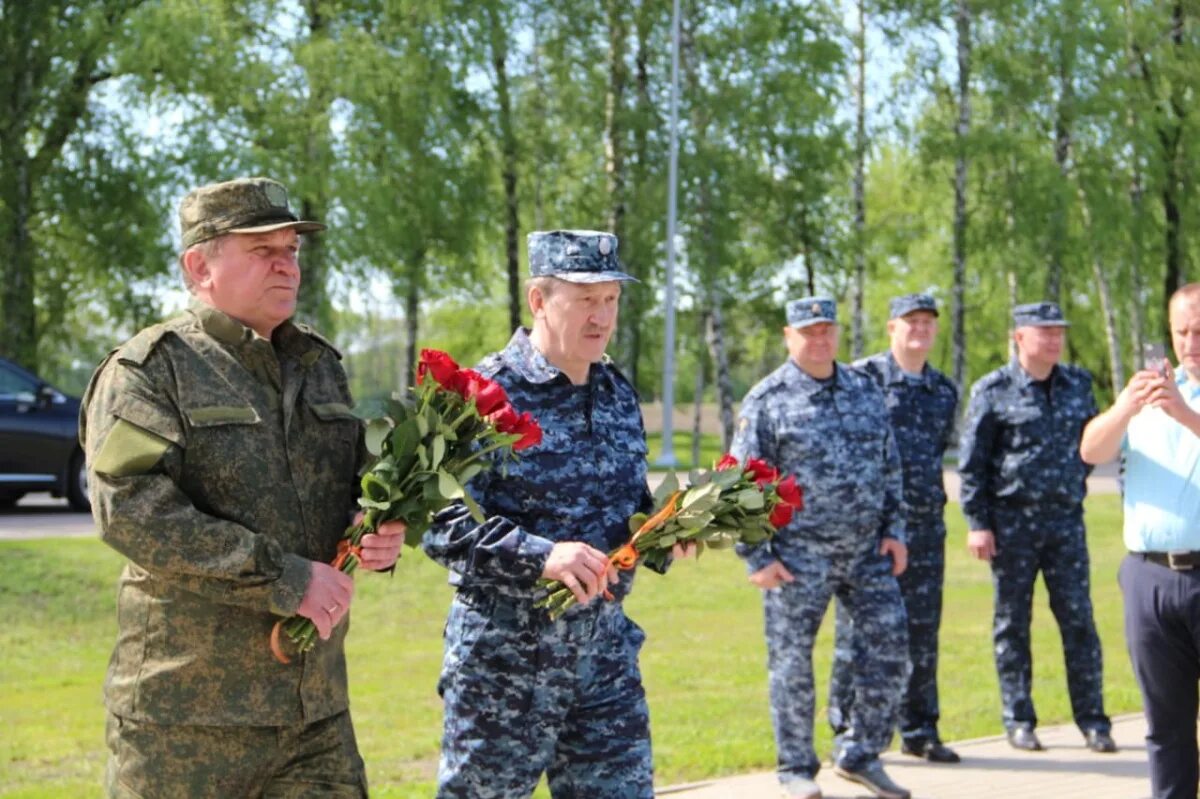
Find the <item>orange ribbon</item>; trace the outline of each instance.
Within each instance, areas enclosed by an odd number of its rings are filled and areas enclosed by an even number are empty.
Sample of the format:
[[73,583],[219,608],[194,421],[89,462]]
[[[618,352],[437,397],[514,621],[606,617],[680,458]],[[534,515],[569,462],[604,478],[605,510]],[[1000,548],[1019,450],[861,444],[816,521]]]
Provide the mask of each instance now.
[[[628,541],[610,555],[609,560],[618,570],[629,570],[635,567],[640,554],[635,546],[639,537],[663,524],[677,513],[676,506],[676,500],[682,492],[677,490],[668,499],[662,508],[643,523]],[[605,599],[610,600],[615,599],[606,586],[604,593]]]
[[352,555],[361,562],[362,558],[362,548],[358,545],[351,544],[349,539],[342,539],[338,542],[337,555],[331,565],[336,569],[341,570],[343,566],[348,559]]

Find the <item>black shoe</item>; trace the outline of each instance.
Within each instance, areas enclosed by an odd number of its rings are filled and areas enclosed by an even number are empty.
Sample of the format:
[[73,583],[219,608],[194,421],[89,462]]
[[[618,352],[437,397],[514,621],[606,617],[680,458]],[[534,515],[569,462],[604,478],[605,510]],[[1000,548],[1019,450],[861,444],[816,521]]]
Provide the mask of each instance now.
[[911,740],[903,739],[900,752],[936,763],[958,763],[961,759],[958,754],[938,740],[934,739],[917,739]]
[[1007,733],[1007,738],[1010,745],[1016,749],[1026,751],[1041,751],[1043,748],[1032,728],[1021,726],[1010,729]]
[[1096,753],[1113,753],[1117,752],[1117,747],[1111,735],[1106,731],[1091,729],[1085,733],[1086,744],[1087,748]]
[[884,771],[882,764],[878,758],[874,758],[861,766],[853,769],[847,768],[836,764],[833,771],[839,776],[859,784],[881,799],[911,799],[911,793],[906,789],[896,784]]

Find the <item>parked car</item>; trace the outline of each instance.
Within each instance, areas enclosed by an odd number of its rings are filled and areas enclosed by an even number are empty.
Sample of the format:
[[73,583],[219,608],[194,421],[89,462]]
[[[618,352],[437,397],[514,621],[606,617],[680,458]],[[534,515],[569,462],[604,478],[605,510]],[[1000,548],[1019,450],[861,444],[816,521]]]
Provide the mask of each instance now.
[[10,507],[28,492],[47,492],[56,497],[65,497],[73,509],[90,511],[84,456],[78,440],[79,399],[67,395],[11,361],[0,357],[0,507]]

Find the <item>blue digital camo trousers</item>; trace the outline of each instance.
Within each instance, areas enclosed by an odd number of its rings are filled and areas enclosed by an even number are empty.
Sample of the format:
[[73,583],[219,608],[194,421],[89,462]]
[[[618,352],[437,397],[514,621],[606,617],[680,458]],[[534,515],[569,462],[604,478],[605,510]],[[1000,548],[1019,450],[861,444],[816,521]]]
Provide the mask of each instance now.
[[553,623],[527,601],[480,592],[460,591],[452,604],[445,631],[445,654],[439,686],[446,721],[439,770],[439,799],[514,799],[531,795],[544,771],[554,798],[653,799],[648,710],[636,659],[645,635],[624,613],[620,603],[599,599]]
[[1103,709],[1101,646],[1094,622],[1090,592],[1089,559],[1081,507],[1053,513],[1042,507],[1030,507],[994,511],[996,554],[992,562],[994,597],[993,642],[1006,730],[1019,725],[1036,727],[1037,719],[1032,700],[1032,663],[1030,637],[1034,584],[1039,570],[1043,575],[1052,611],[1061,633],[1073,718],[1081,730],[1097,729],[1107,731],[1112,727]]
[[[908,566],[898,579],[907,617],[909,675],[899,713],[899,726],[902,737],[913,742],[939,739],[938,724],[940,713],[937,677],[940,621],[942,614],[946,532],[943,519],[938,515],[909,520],[906,530],[908,542]],[[854,660],[853,645],[853,625],[841,604],[837,602],[834,660],[831,674],[828,719],[835,733],[840,735],[849,725],[854,696],[852,676]]]
[[796,581],[764,592],[765,617],[772,719],[775,732],[780,780],[786,783],[790,775],[813,777],[821,767],[813,743],[815,696],[812,655],[816,635],[832,597],[838,597],[861,634],[855,637],[852,684],[856,698],[845,734],[839,764],[854,769],[878,756],[889,745],[908,669],[905,611],[897,582],[890,572],[891,560],[880,556],[872,548],[865,553],[830,556],[809,553],[789,560],[787,564]]

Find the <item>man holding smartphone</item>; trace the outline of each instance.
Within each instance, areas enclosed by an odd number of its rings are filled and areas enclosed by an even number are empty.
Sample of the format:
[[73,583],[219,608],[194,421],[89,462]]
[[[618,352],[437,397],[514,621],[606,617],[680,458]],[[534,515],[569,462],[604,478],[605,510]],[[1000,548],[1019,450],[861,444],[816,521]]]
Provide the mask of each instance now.
[[1200,778],[1197,743],[1198,682],[1200,678],[1200,569],[1200,486],[1194,478],[1200,468],[1200,282],[1177,289],[1168,306],[1173,348],[1181,370],[1176,374],[1162,354],[1147,347],[1148,360],[1117,397],[1112,407],[1092,420],[1083,431],[1080,456],[1093,465],[1124,456],[1124,541],[1130,552],[1120,566],[1119,581],[1123,591],[1128,650],[1142,694],[1148,729],[1146,740],[1151,771],[1152,799],[1195,799]]

